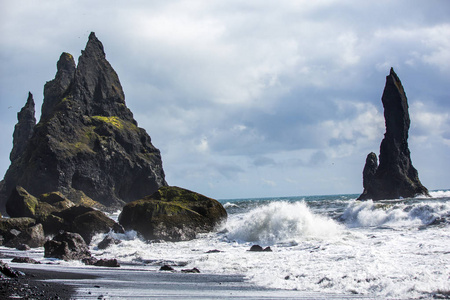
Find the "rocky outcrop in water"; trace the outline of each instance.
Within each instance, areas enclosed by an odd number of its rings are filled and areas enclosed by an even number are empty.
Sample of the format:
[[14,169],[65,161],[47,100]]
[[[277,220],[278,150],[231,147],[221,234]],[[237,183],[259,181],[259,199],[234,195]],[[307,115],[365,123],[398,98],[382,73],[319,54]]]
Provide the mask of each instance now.
[[379,165],[375,153],[370,153],[367,157],[365,166],[363,172],[363,182],[364,190],[358,199],[362,200],[371,199],[375,200],[404,198],[411,197],[421,194],[428,195],[428,191],[420,182],[417,171],[412,164],[408,144],[408,133],[410,126],[410,121],[407,98],[403,87],[399,78],[391,67],[390,73],[386,78],[386,83],[382,97],[386,128],[386,132],[380,146]]
[[122,212],[119,217],[119,223],[127,230],[135,230],[147,240],[160,240],[177,241],[194,239],[198,233],[208,232],[213,230],[217,225],[226,220],[227,214],[224,208],[218,201],[188,190],[173,186],[171,187],[162,187],[152,195],[139,200],[134,201],[125,205]]
[[17,186],[21,186],[32,195],[39,195],[53,191],[57,191],[75,203],[94,200],[108,207],[120,207],[125,203],[144,197],[167,185],[159,150],[152,145],[150,137],[144,129],[138,127],[133,115],[125,103],[125,97],[117,74],[106,59],[102,44],[92,32],[76,66],[72,55],[63,52],[57,64],[57,72],[55,78],[45,84],[41,118],[38,124],[34,126],[34,102],[30,93],[27,103],[19,114],[14,136],[14,146],[11,155],[11,164],[0,186],[0,211],[5,212],[5,203]]

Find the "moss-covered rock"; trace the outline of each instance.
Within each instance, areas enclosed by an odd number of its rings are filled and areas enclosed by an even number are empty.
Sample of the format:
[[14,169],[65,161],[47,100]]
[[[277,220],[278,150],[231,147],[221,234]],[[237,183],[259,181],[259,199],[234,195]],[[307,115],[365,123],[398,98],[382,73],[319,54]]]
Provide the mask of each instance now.
[[43,245],[44,241],[44,233],[43,228],[41,224],[37,224],[35,219],[24,217],[20,218],[4,218],[0,219],[0,234],[3,238],[3,244],[9,247],[16,247],[21,244],[26,244],[31,247],[39,247]]
[[6,210],[10,217],[29,217],[34,218],[36,209],[38,205],[38,199],[32,195],[27,192],[24,188],[20,186],[16,186],[13,190],[6,204]]
[[75,218],[72,225],[72,231],[80,234],[88,245],[91,241],[93,236],[99,233],[107,233],[111,231],[115,226],[116,222],[108,217],[102,212],[95,210],[93,210],[80,215]]
[[162,187],[155,193],[142,199],[134,201],[125,205],[122,212],[119,217],[119,222],[126,230],[135,230],[148,240],[155,240],[159,239],[171,241],[176,241],[187,240],[195,238],[198,233],[208,232],[213,230],[227,218],[227,214],[224,208],[218,201],[197,193],[178,187]]
[[14,137],[14,148],[11,155],[11,163],[0,186],[0,211],[4,211],[6,202],[13,189],[19,185],[35,196],[50,191],[58,191],[76,204],[91,205],[98,208],[97,203],[116,210],[128,202],[139,199],[156,191],[159,187],[167,185],[162,165],[160,151],[152,145],[150,137],[144,129],[138,127],[131,111],[127,108],[123,91],[118,76],[106,58],[102,44],[92,32],[76,66],[73,56],[67,53],[62,54],[57,64],[57,72],[54,79],[44,85],[44,98],[39,123],[35,126],[34,113],[34,103],[31,96],[19,116],[18,130]]
[[47,234],[54,234],[60,231],[65,231],[77,233],[81,235],[87,244],[89,244],[93,236],[99,233],[107,233],[111,231],[120,232],[121,230],[121,226],[102,212],[89,207],[78,205],[61,211],[52,213],[43,220],[44,227]]

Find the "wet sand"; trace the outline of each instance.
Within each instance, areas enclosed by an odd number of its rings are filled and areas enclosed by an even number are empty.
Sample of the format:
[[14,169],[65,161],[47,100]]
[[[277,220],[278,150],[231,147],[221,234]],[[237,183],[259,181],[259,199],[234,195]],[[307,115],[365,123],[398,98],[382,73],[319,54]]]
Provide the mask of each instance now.
[[10,267],[23,272],[28,276],[33,275],[33,282],[52,288],[60,299],[342,299],[344,295],[339,295],[312,293],[307,293],[298,291],[265,289],[253,285],[242,276],[234,275],[190,274],[183,273],[141,270],[123,267],[119,268],[87,267],[63,267],[55,265],[39,265],[17,264],[11,263]]

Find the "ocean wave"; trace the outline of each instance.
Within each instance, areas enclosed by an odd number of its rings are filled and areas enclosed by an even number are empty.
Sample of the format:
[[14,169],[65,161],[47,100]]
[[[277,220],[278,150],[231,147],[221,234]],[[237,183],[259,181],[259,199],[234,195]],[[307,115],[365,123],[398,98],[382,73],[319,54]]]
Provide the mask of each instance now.
[[[441,190],[437,191],[430,191],[429,193],[432,198],[450,198],[450,190]],[[416,198],[427,198],[429,197],[423,196],[419,196]]]
[[297,241],[307,238],[324,238],[336,235],[340,232],[340,225],[331,219],[312,213],[305,202],[300,202],[292,203],[281,201],[277,201],[254,209],[248,212],[234,216],[228,220],[227,227],[227,239],[243,242],[252,242],[267,245]]
[[371,227],[388,226],[395,227],[431,225],[446,219],[450,213],[450,205],[447,203],[434,202],[404,203],[382,203],[370,201],[351,201],[340,218],[349,228],[362,227]]
[[224,208],[239,207],[238,205],[233,203],[228,202],[224,204],[223,203]]

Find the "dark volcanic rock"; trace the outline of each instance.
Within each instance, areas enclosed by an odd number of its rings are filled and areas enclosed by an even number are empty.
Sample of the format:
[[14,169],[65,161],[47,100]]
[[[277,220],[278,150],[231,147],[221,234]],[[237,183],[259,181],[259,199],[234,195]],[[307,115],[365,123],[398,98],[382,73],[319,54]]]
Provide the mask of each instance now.
[[87,244],[89,244],[93,236],[99,233],[107,233],[111,231],[121,232],[122,228],[118,223],[111,219],[104,213],[90,207],[80,206],[75,206],[64,210],[52,213],[42,220],[46,234],[54,234],[63,231],[73,232],[81,235]]
[[55,236],[52,240],[48,241],[44,244],[44,257],[48,257],[57,258],[65,260],[79,260],[91,257],[91,254],[85,242],[81,236],[76,233],[65,232]]
[[19,186],[17,186],[12,190],[11,194],[6,203],[6,210],[10,217],[29,217],[34,218],[36,209],[38,205],[38,199],[30,194],[23,188]]
[[259,245],[255,245],[251,246],[250,250],[247,251],[254,252],[272,252],[271,248],[269,247],[263,248]]
[[165,240],[174,241],[187,240],[195,238],[197,233],[208,232],[214,230],[217,225],[226,220],[227,214],[224,208],[218,201],[188,190],[177,187],[162,187],[152,195],[139,200],[134,201],[125,205],[122,212],[119,217],[119,223],[127,230],[135,230],[148,240]]
[[413,197],[419,194],[428,195],[428,191],[421,183],[419,179],[417,170],[413,167],[410,156],[410,151],[408,147],[408,133],[410,125],[407,98],[400,80],[391,67],[390,73],[386,78],[386,83],[382,98],[386,127],[386,131],[385,136],[381,143],[379,161],[378,167],[375,153],[370,153],[367,158],[363,173],[363,180],[364,190],[358,199],[362,200],[369,199],[377,200],[386,199],[397,199],[401,197]]
[[3,274],[8,277],[13,278],[14,278],[18,277],[22,275],[22,273],[13,269],[9,267],[7,263],[4,263],[4,262],[0,260],[0,274]]
[[121,243],[121,241],[112,237],[109,235],[108,235],[99,243],[97,247],[102,250],[107,248],[113,245],[116,245]]
[[12,262],[18,263],[22,263],[37,264],[41,264],[40,262],[28,257],[16,257],[12,259]]
[[18,122],[15,126],[13,137],[13,148],[10,154],[10,160],[13,161],[19,157],[23,152],[27,144],[33,133],[34,128],[36,124],[35,113],[35,105],[33,95],[29,93],[27,101],[25,105],[18,114]]
[[91,265],[103,267],[120,267],[120,265],[117,259],[101,259],[99,260],[94,257],[90,257],[92,258],[86,258],[81,261],[87,265]]
[[36,220],[29,218],[26,217],[22,218],[4,218],[0,219],[0,234],[3,238],[3,244],[7,245],[10,247],[16,247],[21,244],[25,243],[26,238],[32,235],[36,236],[35,231],[40,228],[34,228],[36,225]]
[[44,231],[42,224],[37,224],[27,228],[22,231],[16,236],[5,243],[6,247],[16,248],[21,245],[25,244],[32,248],[35,248],[43,246],[46,240],[45,238]]
[[[160,187],[167,186],[159,150],[152,145],[150,137],[143,128],[139,128],[125,102],[125,97],[117,74],[106,59],[102,43],[91,33],[85,49],[80,56],[76,67],[73,57],[67,53],[63,53],[58,61],[55,79],[45,84],[41,119],[36,126],[31,127],[32,98],[22,111],[26,118],[19,113],[19,122],[16,128],[21,134],[15,145],[20,143],[24,147],[15,146],[11,155],[12,161],[0,187],[0,210],[4,211],[6,201],[16,186],[21,186],[34,196],[54,191],[58,191],[70,200],[77,203],[88,197],[109,207],[119,207],[126,203],[153,193]],[[25,124],[32,129],[32,136],[25,139],[23,135]]]

